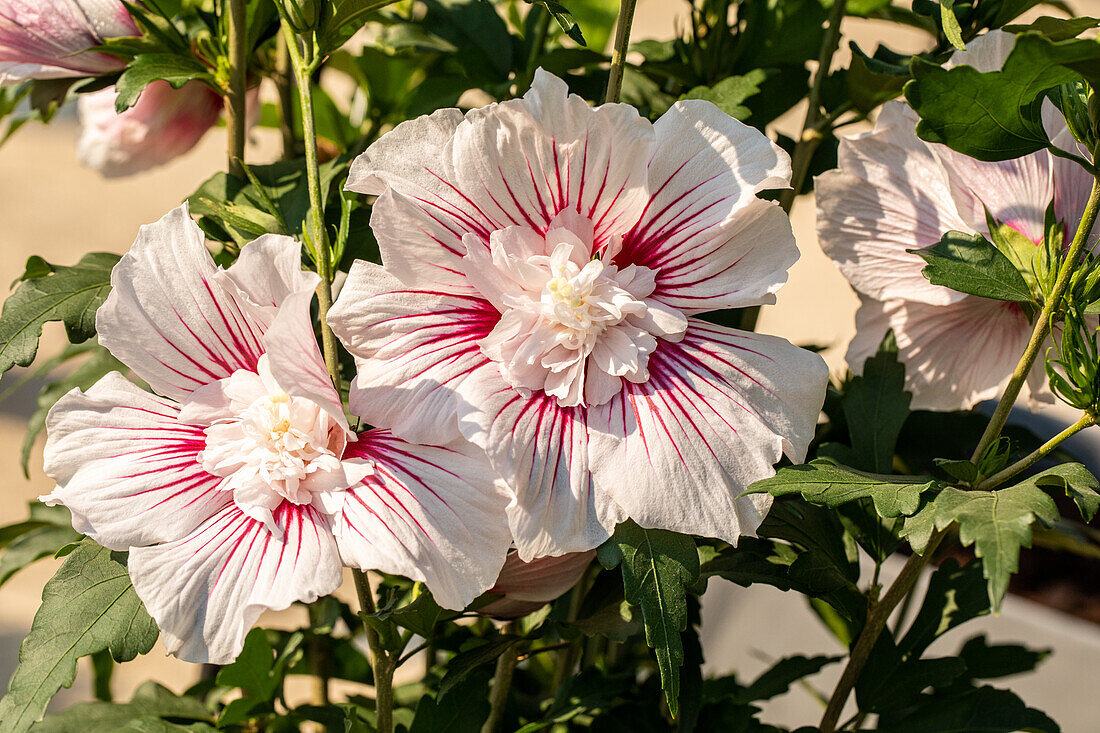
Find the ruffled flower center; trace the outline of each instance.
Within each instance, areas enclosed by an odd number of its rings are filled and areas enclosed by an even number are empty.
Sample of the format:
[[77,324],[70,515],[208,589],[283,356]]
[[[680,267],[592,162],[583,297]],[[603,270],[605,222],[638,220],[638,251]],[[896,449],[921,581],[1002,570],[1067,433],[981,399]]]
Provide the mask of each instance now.
[[488,251],[481,242],[467,240],[467,277],[503,314],[495,329],[479,343],[483,353],[499,364],[504,379],[515,388],[544,391],[563,406],[603,405],[622,389],[622,379],[639,384],[649,379],[648,360],[657,347],[657,338],[678,339],[687,328],[684,316],[648,298],[655,288],[655,270],[633,265],[621,269],[610,261],[617,247],[613,245],[594,253],[590,235],[582,227],[551,226],[545,237],[515,226],[491,234]]
[[181,421],[208,423],[204,449],[198,454],[198,460],[206,472],[223,478],[218,489],[233,493],[234,501],[247,515],[273,526],[273,511],[285,501],[298,505],[310,504],[328,515],[339,510],[343,491],[372,472],[370,463],[362,460],[344,461],[343,455],[349,439],[348,428],[316,402],[306,397],[288,395],[267,373],[263,357],[259,373],[240,371],[196,393],[181,412]]

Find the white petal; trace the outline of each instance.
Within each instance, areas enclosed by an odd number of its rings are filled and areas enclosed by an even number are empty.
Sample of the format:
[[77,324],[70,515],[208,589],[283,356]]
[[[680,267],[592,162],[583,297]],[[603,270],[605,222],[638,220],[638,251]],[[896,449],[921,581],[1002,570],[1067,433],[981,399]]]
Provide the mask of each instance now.
[[357,375],[351,387],[351,410],[372,425],[384,425],[397,436],[417,443],[446,444],[460,437],[457,427],[455,389],[470,371],[487,362],[477,342],[490,333],[500,314],[483,300],[428,291],[405,290],[399,282],[376,265],[357,261],[327,319],[333,330],[356,359]]
[[457,126],[451,151],[457,184],[476,208],[494,221],[524,226],[543,234],[560,211],[571,206],[595,224],[595,246],[600,249],[613,235],[625,233],[637,221],[648,197],[647,169],[654,150],[653,126],[628,105],[610,104],[592,108],[578,95],[570,95],[563,81],[539,69],[529,92],[521,99],[508,101],[469,112],[464,122]]
[[166,650],[184,660],[197,663],[230,664],[243,648],[245,635],[265,610],[284,610],[297,601],[308,603],[334,591],[341,584],[342,574],[337,548],[324,518],[311,507],[284,503],[273,513],[282,537],[271,534],[261,523],[245,516],[235,505],[225,508],[185,538],[167,544],[131,549],[128,567],[136,591],[159,627]]
[[[906,388],[913,392],[912,409],[949,410],[969,409],[979,402],[996,397],[1013,370],[1029,339],[1032,327],[1017,305],[970,296],[946,307],[900,301],[886,302],[864,301],[857,324],[873,334],[884,332],[886,326],[893,329],[898,344],[898,357],[906,366]],[[851,366],[858,373],[862,368],[861,359]],[[871,349],[862,348],[866,355]]]
[[460,402],[459,425],[465,437],[488,452],[490,460],[514,493],[507,517],[521,559],[583,551],[595,548],[608,538],[624,515],[607,497],[594,489],[588,463],[588,435],[584,409],[560,407],[554,399],[540,392],[525,396],[505,383],[495,364],[489,364],[469,376],[459,388]]
[[228,502],[229,497],[216,489],[221,480],[204,472],[196,456],[205,447],[202,428],[177,422],[179,406],[140,389],[113,371],[83,394],[76,389],[60,399],[47,417],[47,441],[44,453],[45,471],[58,485],[43,501],[63,504],[72,511],[74,527],[103,545],[116,550],[181,538]]
[[[653,125],[657,138],[656,152],[649,168],[649,189],[652,195],[637,226],[625,237],[616,261],[639,264],[658,270],[658,293],[665,289],[690,297],[699,285],[691,276],[699,265],[715,269],[714,275],[729,267],[731,253],[724,251],[728,243],[748,222],[733,223],[742,208],[756,200],[756,194],[762,190],[788,187],[791,173],[789,156],[760,132],[729,117],[711,103],[697,100],[678,102]],[[771,265],[776,271],[765,273],[764,290],[798,257],[792,242],[783,242]],[[760,289],[761,283],[751,283],[750,290]],[[741,254],[752,245],[741,243]],[[719,228],[728,221],[730,232]],[[750,267],[745,272],[758,276]],[[737,304],[748,305],[747,299]]]
[[509,553],[497,582],[488,592],[503,597],[479,608],[479,613],[502,619],[520,618],[563,595],[578,582],[595,557],[595,551],[580,553],[572,553],[556,557],[542,557],[529,562],[522,561],[517,553]]
[[727,329],[690,318],[687,336],[680,344],[663,343],[650,360],[650,380],[642,384],[630,384],[608,404],[589,410],[590,460],[596,488],[609,494],[627,515],[643,526],[718,538],[735,543],[740,536],[753,534],[770,505],[767,496],[738,497],[750,483],[774,474],[773,466],[785,452],[795,463],[802,461],[815,429],[828,379],[828,370],[822,358],[776,337]]
[[424,581],[442,606],[460,610],[495,583],[511,541],[504,510],[508,497],[482,451],[463,441],[444,448],[416,446],[398,440],[386,431],[374,430],[360,435],[359,441],[349,446],[345,455],[374,461],[374,473],[346,492],[343,510],[336,524],[337,540],[344,562],[353,567],[378,570]]
[[1037,243],[1043,239],[1045,212],[1054,195],[1050,156],[1045,150],[1008,161],[990,162],[977,161],[940,144],[931,146],[947,172],[952,194],[958,210],[971,229],[983,232],[987,230],[986,209],[998,221],[1010,226]]
[[[1077,163],[1060,156],[1051,156],[1053,179],[1055,216],[1066,225],[1065,236],[1067,245],[1075,235],[1091,192],[1094,178]],[[1073,137],[1060,111],[1048,100],[1043,101],[1044,126],[1054,146],[1091,162],[1092,156],[1085,146]],[[1100,233],[1100,228],[1094,227],[1089,238],[1088,247],[1095,252]]]
[[334,386],[320,351],[313,329],[313,322],[310,311],[313,294],[313,289],[291,293],[283,301],[273,322],[262,339],[267,352],[267,366],[279,386],[289,395],[306,397],[319,405],[334,418],[337,424],[347,429],[347,423],[340,397]]
[[184,205],[170,212],[155,224],[143,226],[132,248],[113,269],[111,293],[97,313],[96,328],[101,344],[159,393],[181,401],[196,388],[225,377],[240,369],[254,371],[263,350],[260,340],[264,327],[247,305],[221,285],[217,268],[203,244],[203,234]]
[[839,150],[840,168],[818,177],[815,182],[819,239],[824,250],[857,291],[878,299],[903,298],[944,305],[964,296],[930,282],[920,273],[926,262],[905,250],[934,245],[947,230],[974,231],[958,214],[942,165],[915,133],[916,115],[902,102],[888,102],[883,108],[873,133],[841,141]]
[[302,270],[301,245],[292,238],[284,235],[266,234],[242,247],[238,260],[223,273],[255,304],[262,307],[277,307],[292,293],[313,292],[321,280],[317,274]]
[[789,218],[779,206],[759,199],[752,199],[744,204],[729,220],[682,239],[675,236],[662,240],[661,246],[647,251],[644,265],[657,270],[657,287],[652,297],[686,314],[774,303],[774,294],[787,281],[787,271],[799,256]]
[[1016,41],[1016,35],[998,30],[992,30],[982,35],[978,36],[966,44],[965,50],[955,50],[944,66],[948,68],[964,65],[971,66],[983,73],[1001,70],[1007,58],[1013,49]]

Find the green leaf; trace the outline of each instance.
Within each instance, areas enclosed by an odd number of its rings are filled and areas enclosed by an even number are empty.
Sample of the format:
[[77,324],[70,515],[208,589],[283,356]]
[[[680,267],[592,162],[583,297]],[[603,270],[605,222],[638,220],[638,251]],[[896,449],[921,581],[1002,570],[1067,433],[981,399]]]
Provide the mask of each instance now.
[[861,375],[853,377],[845,387],[842,405],[852,447],[843,461],[861,469],[881,474],[889,473],[893,467],[893,458],[898,437],[910,411],[911,394],[905,391],[905,366],[898,361],[896,348],[881,348],[874,356],[865,360]]
[[[23,280],[15,291],[5,302],[0,315],[0,374],[15,365],[28,366],[36,355],[43,324],[50,321],[63,321],[70,343],[81,343],[95,334],[95,314],[110,290],[110,272],[119,259],[118,255],[103,253],[91,253],[83,256],[75,266],[52,266],[48,274]],[[38,263],[28,263],[36,275],[44,271]]]
[[22,733],[41,716],[47,704],[60,687],[71,685],[75,679],[78,658],[106,649],[117,662],[128,661],[151,650],[159,632],[134,591],[120,556],[85,539],[66,560],[55,576],[44,587],[42,604],[34,618],[31,629],[20,647],[19,662],[11,679],[8,692],[0,702],[0,733]]
[[[34,727],[34,733],[71,733],[76,730],[85,733],[106,733],[148,731],[212,731],[216,729],[203,723],[213,723],[213,715],[200,700],[192,697],[179,697],[157,683],[149,681],[143,684],[128,703],[112,703],[96,702],[75,704],[63,711],[48,715]],[[188,721],[188,725],[179,725],[167,722],[166,718],[175,721]]]
[[935,500],[935,523],[938,529],[944,529],[953,522],[958,522],[960,539],[964,546],[974,545],[976,557],[981,558],[989,595],[994,611],[998,611],[1007,589],[1009,578],[1017,569],[1020,548],[1031,546],[1031,524],[1038,519],[1049,525],[1060,517],[1057,508],[1050,497],[1034,485],[1022,484],[1012,487],[991,491],[963,491],[949,486]]
[[150,53],[136,56],[116,82],[116,111],[120,113],[134,106],[146,86],[155,81],[162,80],[170,84],[174,89],[178,89],[189,81],[197,79],[214,80],[208,68],[192,56],[166,53]]
[[526,0],[524,1],[542,6],[554,19],[565,33],[575,42],[582,46],[587,46],[586,42],[580,27],[568,9],[560,3],[553,0]]
[[10,543],[0,556],[0,587],[16,573],[39,559],[52,556],[63,546],[80,540],[82,535],[74,530],[70,524],[48,525],[29,530]]
[[954,0],[940,0],[941,19],[941,23],[945,36],[954,47],[960,50],[965,50],[966,46],[963,40],[961,28],[953,10],[954,4]]
[[1083,38],[1053,41],[1034,31],[1019,36],[1002,70],[982,73],[967,65],[947,69],[915,57],[911,69],[914,79],[905,86],[905,96],[921,118],[917,126],[918,135],[929,142],[942,143],[962,153],[984,161],[1008,160],[1031,153],[1050,145],[1041,121],[1041,95],[1045,91],[1083,76],[1095,86],[1100,79],[1100,44]]
[[919,658],[933,641],[948,631],[966,622],[989,613],[991,609],[981,564],[972,562],[961,568],[955,559],[949,558],[940,565],[932,575],[922,603],[907,632],[898,644],[899,651],[907,658]]
[[1046,470],[1021,482],[1018,486],[1029,486],[1064,491],[1076,504],[1085,522],[1091,522],[1100,507],[1100,481],[1084,466],[1078,463],[1065,463]]
[[1039,711],[1029,708],[1012,692],[988,687],[981,687],[950,695],[927,695],[923,704],[909,711],[900,719],[890,722],[879,721],[878,733],[1016,733],[1020,731],[1028,731],[1042,733],[1060,733],[1059,727],[1047,716]]
[[780,469],[773,477],[756,482],[749,487],[746,493],[768,493],[775,496],[798,494],[811,503],[832,508],[859,499],[870,498],[880,516],[890,518],[914,514],[919,507],[921,493],[937,488],[937,482],[929,477],[896,476],[865,473],[819,461],[813,463]]
[[368,16],[397,1],[398,0],[334,0],[330,3],[325,3],[325,15],[318,35],[321,54],[327,54],[343,45],[357,31],[365,25]]
[[899,536],[908,542],[916,554],[923,554],[935,528],[935,507],[933,502],[928,501],[916,513],[905,518]]
[[879,639],[856,685],[857,701],[860,709],[872,712],[884,712],[906,707],[916,700],[922,691],[930,686],[947,687],[957,680],[965,673],[966,665],[961,659],[955,657],[902,660],[888,634],[883,634]]
[[770,668],[757,677],[755,681],[735,695],[735,700],[740,703],[747,703],[772,699],[787,692],[793,683],[818,672],[826,666],[839,661],[843,657],[821,655],[810,657],[798,655],[779,660]]
[[218,685],[241,688],[247,695],[260,701],[272,700],[282,680],[274,673],[275,653],[264,628],[253,628],[247,635],[241,652],[233,663],[219,669],[216,680]]
[[464,650],[453,658],[447,664],[447,670],[439,686],[438,698],[442,698],[468,678],[473,671],[490,662],[494,661],[522,639],[518,637],[510,636],[501,636],[476,645],[469,649]]
[[960,292],[998,300],[1022,303],[1033,302],[1034,298],[1024,278],[1004,253],[980,234],[969,235],[958,231],[949,231],[938,242],[928,247],[908,251],[917,254],[928,263],[921,272],[932,284],[944,286]]
[[663,530],[645,529],[628,520],[618,526],[613,536],[598,549],[598,558],[606,569],[621,566],[625,598],[642,610],[648,646],[655,650],[666,700],[673,716],[677,716],[679,693],[679,672],[684,660],[684,652],[680,634],[687,626],[687,589],[699,578],[700,570],[698,553],[694,541],[691,537]]
[[1042,16],[1026,25],[1013,25],[1005,26],[1003,30],[1010,33],[1019,34],[1034,31],[1039,33],[1053,41],[1059,41],[1074,38],[1085,31],[1100,26],[1100,19],[1089,17],[1059,18],[1050,16]]
[[696,86],[681,96],[681,100],[699,99],[711,102],[728,115],[743,122],[750,117],[750,109],[742,104],[747,99],[760,92],[760,86],[768,76],[764,69],[755,69],[743,75],[728,77],[711,86]]
[[[852,57],[845,79],[849,97],[857,110],[868,114],[885,102],[898,96],[909,79],[908,68],[897,63],[890,63],[878,57],[886,55],[881,44],[874,57],[868,57],[854,42],[850,42]],[[900,61],[902,56],[890,59],[895,62]]]
[[1050,655],[1050,650],[1033,650],[1021,645],[1009,644],[998,645],[989,643],[987,637],[983,634],[970,638],[959,651],[959,656],[966,664],[966,676],[971,679],[994,679],[1032,671]]
[[456,686],[452,694],[433,698],[427,695],[422,696],[416,706],[415,715],[408,733],[479,733],[482,725],[491,710],[487,694],[492,673],[488,668],[482,667],[473,672],[461,683]]
[[553,701],[541,718],[522,727],[515,733],[535,733],[559,723],[566,723],[584,713],[589,715],[615,707],[622,697],[629,693],[632,679],[625,679],[623,675],[607,676],[596,667],[587,667],[577,675],[570,678],[556,691]]

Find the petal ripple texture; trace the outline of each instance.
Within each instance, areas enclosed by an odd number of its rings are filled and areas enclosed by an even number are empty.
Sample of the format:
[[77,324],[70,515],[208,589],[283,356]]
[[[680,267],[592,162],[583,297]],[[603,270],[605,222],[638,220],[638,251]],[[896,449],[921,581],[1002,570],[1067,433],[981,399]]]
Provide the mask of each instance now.
[[821,358],[780,339],[718,326],[697,316],[706,312],[772,303],[798,253],[787,215],[757,193],[789,186],[790,158],[763,135],[702,101],[679,102],[653,125],[626,104],[590,107],[558,78],[540,69],[526,96],[472,111],[444,110],[399,125],[354,161],[347,186],[354,191],[378,196],[371,222],[381,250],[383,267],[357,261],[328,320],[357,360],[358,374],[351,391],[352,411],[414,443],[444,444],[462,437],[485,450],[511,490],[508,519],[520,561],[587,551],[607,540],[617,523],[629,516],[643,525],[735,541],[754,532],[770,505],[764,496],[739,497],[748,484],[772,474],[781,455],[803,458],[823,401],[828,372]]
[[[1091,178],[1080,166],[1044,150],[1012,161],[979,162],[938,144],[926,143],[915,135],[917,115],[902,101],[885,104],[872,132],[840,141],[839,168],[817,177],[818,233],[823,248],[860,296],[861,304],[856,320],[857,334],[848,348],[847,363],[857,375],[891,328],[897,340],[899,359],[904,363],[915,409],[964,410],[1000,394],[1032,332],[1032,325],[1019,305],[964,294],[930,283],[922,274],[925,261],[907,250],[932,246],[949,230],[990,237],[986,215],[1038,246],[1043,240],[1045,211],[1053,203],[1056,217],[1066,224],[1066,243],[1072,239],[1091,186]],[[993,30],[953,55],[949,65],[969,64],[982,71],[999,70],[1016,41],[1013,35]],[[1043,120],[1054,143],[1083,157],[1090,157],[1073,138],[1062,115],[1047,101]],[[1052,402],[1040,360],[1028,381],[1032,402]],[[1089,246],[1095,250],[1096,232],[1090,234]]]
[[134,587],[159,626],[168,651],[190,662],[228,663],[240,652],[246,634],[265,609],[284,609],[296,601],[310,602],[340,586],[343,565],[401,574],[425,582],[442,605],[459,610],[495,583],[510,544],[505,515],[506,495],[482,452],[467,444],[433,447],[410,445],[384,430],[351,431],[317,345],[309,309],[319,278],[301,269],[300,244],[285,236],[267,235],[245,246],[236,264],[221,270],[205,248],[202,233],[183,206],[145,228],[112,273],[112,292],[96,315],[100,342],[153,389],[147,392],[114,372],[83,393],[76,389],[60,399],[48,415],[45,469],[58,486],[44,501],[69,507],[75,527],[109,549],[127,550]]
[[124,62],[110,55],[87,50],[110,38],[141,35],[121,0],[0,0],[0,85],[31,79],[43,79],[97,75],[119,71],[126,67]]

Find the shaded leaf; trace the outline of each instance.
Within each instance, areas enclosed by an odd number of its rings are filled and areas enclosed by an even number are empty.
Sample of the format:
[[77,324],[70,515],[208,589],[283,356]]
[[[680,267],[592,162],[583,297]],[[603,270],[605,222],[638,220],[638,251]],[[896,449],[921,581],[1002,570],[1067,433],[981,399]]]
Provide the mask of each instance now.
[[939,242],[928,247],[909,251],[918,255],[928,263],[921,272],[931,283],[969,294],[997,300],[1023,303],[1032,302],[1034,298],[1023,276],[1006,256],[995,245],[979,234],[968,235],[962,232],[950,231],[943,235]]
[[[157,683],[149,681],[143,684],[128,703],[111,703],[97,702],[76,704],[63,711],[48,715],[34,727],[35,733],[71,733],[76,730],[85,733],[106,733],[146,731],[214,731],[213,727],[203,724],[213,722],[213,716],[203,703],[196,698],[177,696]],[[189,721],[187,726],[168,722],[166,718],[176,722]]]
[[750,109],[742,104],[747,99],[760,92],[760,86],[768,76],[764,69],[756,69],[743,75],[737,76],[730,76],[709,87],[705,86],[696,86],[681,96],[680,100],[698,99],[710,101],[731,117],[743,121],[750,117]]
[[1090,522],[1100,508],[1100,482],[1084,465],[1077,463],[1064,463],[1044,471],[1023,481],[1018,485],[1052,489],[1062,491],[1074,501],[1086,522]]
[[11,296],[5,301],[0,317],[0,374],[15,365],[28,366],[36,355],[43,323],[61,320],[71,343],[84,342],[95,333],[95,312],[109,293],[111,268],[120,260],[118,255],[103,253],[88,253],[74,266],[49,266],[48,272],[37,257],[28,262],[28,273]]
[[128,661],[150,650],[160,634],[134,591],[120,556],[85,539],[76,548],[43,590],[43,601],[20,648],[18,664],[11,679],[8,692],[0,702],[0,733],[24,732],[43,713],[47,704],[60,687],[71,685],[75,679],[78,659],[107,648],[118,662]]
[[698,553],[691,537],[663,530],[645,529],[628,520],[618,526],[613,536],[598,549],[598,557],[605,568],[621,567],[625,598],[642,609],[647,644],[655,650],[666,700],[673,715],[677,716],[679,693],[679,672],[684,660],[684,653],[680,634],[687,626],[687,588],[698,579],[700,570]]
[[959,651],[959,656],[966,664],[966,676],[971,679],[994,679],[1032,671],[1045,659],[1050,655],[1050,650],[1033,650],[1021,645],[1011,644],[990,644],[986,636],[982,634],[969,639]]
[[155,81],[165,81],[177,90],[189,81],[197,79],[214,80],[208,68],[192,56],[166,53],[148,53],[136,56],[116,82],[116,111],[120,113],[134,106],[146,86]]
[[775,476],[756,482],[749,487],[747,493],[768,493],[775,496],[798,494],[813,504],[832,507],[869,497],[880,516],[890,518],[913,514],[918,510],[921,493],[937,488],[937,482],[929,477],[918,477],[869,474],[819,461],[813,463],[779,469]]

